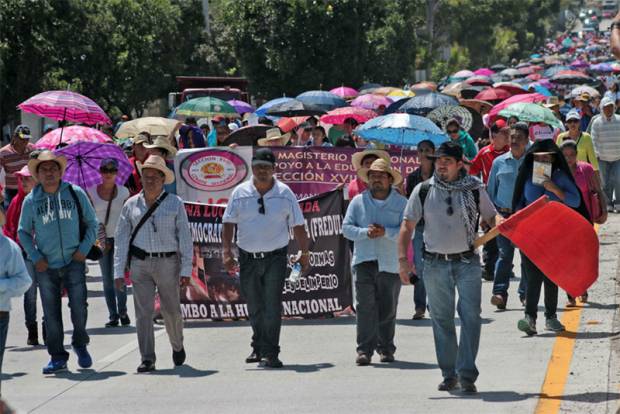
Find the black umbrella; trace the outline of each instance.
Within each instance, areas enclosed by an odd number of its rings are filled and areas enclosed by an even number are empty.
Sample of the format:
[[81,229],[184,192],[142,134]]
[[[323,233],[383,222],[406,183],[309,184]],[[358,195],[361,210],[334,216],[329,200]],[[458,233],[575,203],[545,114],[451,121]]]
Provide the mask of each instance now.
[[236,144],[240,146],[256,146],[257,140],[266,136],[266,131],[273,128],[277,128],[276,126],[272,126],[268,125],[259,124],[257,125],[252,125],[243,127],[236,130],[231,133],[225,140],[222,145],[227,146],[231,144]]
[[403,112],[414,115],[425,116],[434,109],[440,106],[447,105],[458,105],[458,100],[451,96],[439,93],[430,93],[428,94],[412,97],[399,108],[398,112]]
[[267,115],[284,117],[307,116],[323,115],[327,112],[314,105],[304,103],[295,99],[294,99],[277,104],[268,109],[266,113]]

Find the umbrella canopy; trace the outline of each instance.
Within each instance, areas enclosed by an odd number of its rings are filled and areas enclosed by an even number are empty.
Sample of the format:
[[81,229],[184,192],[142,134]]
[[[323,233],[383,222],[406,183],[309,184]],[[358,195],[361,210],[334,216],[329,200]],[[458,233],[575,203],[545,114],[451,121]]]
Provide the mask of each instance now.
[[592,97],[600,97],[600,93],[594,88],[586,85],[582,85],[576,87],[571,90],[570,95],[571,97],[575,97],[579,96],[583,94],[587,94],[591,96]]
[[427,115],[427,118],[439,125],[445,131],[447,122],[453,119],[458,120],[462,128],[466,130],[470,129],[473,123],[473,119],[471,114],[465,107],[457,105],[445,105],[436,108]]
[[496,64],[492,66],[491,65],[490,69],[496,72],[501,72],[501,71],[506,69],[507,67],[503,64]]
[[492,82],[490,77],[486,76],[474,76],[469,78],[464,82],[470,85],[476,85],[489,86],[494,82]]
[[489,77],[495,73],[494,71],[488,68],[480,68],[473,72],[475,74],[473,75],[485,76]]
[[460,78],[465,79],[471,77],[475,75],[474,72],[473,72],[469,70],[461,70],[451,75],[451,78]]
[[488,101],[498,101],[506,99],[513,95],[505,89],[499,88],[490,88],[480,92],[480,93],[476,95],[474,99]]
[[330,89],[330,93],[334,94],[346,100],[348,99],[352,99],[358,96],[359,92],[355,89],[350,87],[340,86],[342,87],[335,88],[331,90]]
[[246,102],[239,100],[233,100],[235,99],[227,101],[235,110],[238,114],[250,113],[254,112],[255,108],[253,106]]
[[519,68],[518,69],[519,73],[523,75],[529,75],[536,72],[536,68],[534,66],[530,66],[529,65]]
[[528,62],[522,62],[518,64],[514,67],[518,69],[519,69],[531,66],[532,65]]
[[574,71],[566,70],[568,71],[561,71],[555,74],[550,80],[552,83],[561,84],[580,84],[593,82],[591,78],[582,72]]
[[470,85],[464,82],[456,82],[454,83],[449,84],[440,92],[442,93],[453,96],[457,96],[460,94],[461,90],[469,86]]
[[376,89],[382,87],[383,85],[377,83],[367,82],[362,85],[359,89],[359,95],[362,95],[371,93]]
[[561,127],[561,122],[556,117],[552,110],[535,103],[529,103],[522,102],[513,104],[500,111],[499,115],[506,118],[515,117],[521,121],[532,122],[541,122],[556,127]]
[[537,81],[541,79],[542,78],[542,74],[538,73],[533,73],[528,75],[527,74],[526,78],[533,81]]
[[392,87],[381,87],[373,90],[373,94],[386,96],[390,93],[392,92],[401,90],[400,88]]
[[427,90],[433,92],[437,90],[437,85],[435,82],[427,81],[422,81],[411,86],[410,89],[415,92],[418,91],[423,90]]
[[289,132],[303,123],[306,122],[309,117],[307,116],[299,116],[297,117],[283,117],[278,120],[277,125],[281,130],[285,133]]
[[99,170],[102,159],[111,158],[118,160],[118,170],[116,178],[116,184],[120,185],[124,185],[132,172],[132,167],[125,154],[121,148],[115,144],[107,144],[88,142],[80,142],[54,151],[55,154],[65,156],[67,160],[67,166],[63,179],[69,182],[77,185],[85,189],[102,183],[102,179]]
[[412,146],[416,145],[423,140],[430,140],[437,146],[448,139],[446,135],[429,119],[419,116],[400,113],[396,113],[377,117],[356,128],[355,134],[367,140],[372,140],[388,144],[404,146]]
[[321,115],[326,113],[326,111],[317,106],[305,103],[296,99],[292,99],[272,106],[266,112],[267,115],[292,117],[297,116],[306,116]]
[[277,98],[269,101],[260,106],[255,112],[255,114],[259,117],[265,116],[268,109],[269,110],[272,106],[293,100],[293,98],[287,97],[280,97],[282,98]]
[[[170,135],[177,125],[181,123],[179,120],[160,117],[142,117],[144,118],[139,118],[129,121],[123,122],[115,134],[115,138],[122,139],[132,138],[142,132],[147,132],[153,136],[166,136]],[[65,134],[67,134],[68,127],[65,131]]]
[[528,90],[538,93],[547,97],[549,97],[553,95],[550,90],[543,86],[537,83],[533,83],[529,85],[528,86]]
[[500,74],[509,77],[517,77],[522,76],[521,72],[519,72],[519,70],[513,68],[509,68],[501,71]]
[[381,95],[369,94],[365,94],[357,97],[351,102],[351,106],[360,108],[376,110],[381,104],[387,108],[392,102],[389,98]]
[[519,84],[515,82],[500,82],[495,84],[494,85],[495,88],[503,89],[511,93],[511,95],[515,95],[524,93],[528,92]]
[[585,61],[580,59],[577,59],[570,63],[570,67],[575,68],[585,68],[589,67],[589,63]]
[[489,119],[492,123],[497,117],[499,112],[511,105],[517,103],[523,102],[528,103],[532,103],[545,102],[547,98],[546,96],[536,93],[527,93],[523,94],[515,95],[494,106],[489,112]]
[[415,93],[409,90],[398,89],[391,92],[387,95],[387,97],[393,100],[397,100],[409,97],[412,97],[416,95]]
[[35,148],[53,150],[61,143],[61,135],[62,137],[62,144],[74,144],[79,142],[98,143],[112,143],[113,141],[108,135],[96,129],[88,127],[75,125],[67,127],[55,129],[46,134],[34,144]]
[[543,76],[546,78],[550,78],[552,77],[559,72],[567,70],[570,70],[570,67],[561,65],[556,65],[550,67],[543,72]]
[[69,91],[48,91],[36,95],[19,104],[18,108],[26,112],[35,114],[39,116],[59,120],[65,120],[71,122],[92,125],[99,123],[109,125],[111,125],[111,121],[105,113],[94,101],[87,97],[77,93]]
[[613,72],[613,68],[611,64],[607,62],[603,62],[605,63],[600,63],[592,65],[591,65],[590,69],[597,72],[604,73],[608,73]]
[[376,112],[368,109],[353,107],[344,107],[335,109],[320,117],[320,121],[327,124],[343,124],[346,119],[351,118],[355,119],[359,123],[364,123],[373,118],[377,116]]
[[465,99],[473,99],[482,91],[489,88],[486,86],[468,86],[460,90],[459,94],[460,98]]
[[346,106],[346,101],[339,96],[326,91],[314,90],[316,91],[308,91],[301,94],[296,97],[297,100],[302,102],[305,104],[313,105],[325,111],[328,111],[340,107]]
[[452,96],[439,93],[430,93],[411,98],[402,105],[398,110],[400,112],[404,112],[411,114],[424,116],[436,108],[445,105],[458,105],[458,100]]
[[492,109],[493,105],[486,101],[471,99],[464,99],[460,101],[460,105],[470,108],[474,110],[480,114],[483,115],[487,113]]
[[188,117],[194,117],[198,118],[203,117],[211,118],[217,116],[222,116],[230,118],[236,118],[240,117],[234,107],[225,101],[217,98],[207,96],[188,100],[177,107],[175,117],[179,118]]
[[240,146],[256,146],[258,139],[266,137],[266,131],[274,127],[274,126],[258,124],[259,125],[254,125],[242,127],[232,132],[221,145],[226,146],[232,144],[236,144]]

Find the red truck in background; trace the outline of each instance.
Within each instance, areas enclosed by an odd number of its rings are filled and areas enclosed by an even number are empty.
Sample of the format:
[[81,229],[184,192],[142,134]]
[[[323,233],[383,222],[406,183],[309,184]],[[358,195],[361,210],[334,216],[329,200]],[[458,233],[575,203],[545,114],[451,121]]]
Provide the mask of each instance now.
[[168,95],[168,105],[170,110],[172,110],[182,103],[190,99],[209,96],[221,99],[226,101],[234,99],[244,101],[249,103],[248,86],[249,83],[247,79],[242,77],[213,77],[191,76],[177,76],[176,79],[179,92],[170,92]]

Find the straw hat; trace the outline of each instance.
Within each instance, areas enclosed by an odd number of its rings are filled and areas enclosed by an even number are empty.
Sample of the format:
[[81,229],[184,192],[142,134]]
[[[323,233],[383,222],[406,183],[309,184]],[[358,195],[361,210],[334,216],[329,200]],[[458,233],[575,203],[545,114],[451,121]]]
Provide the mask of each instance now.
[[360,168],[357,173],[359,178],[364,182],[368,184],[368,173],[371,171],[385,172],[389,174],[393,177],[393,181],[392,185],[398,185],[402,183],[403,179],[400,173],[396,171],[391,168],[389,162],[384,159],[380,158],[373,162],[369,168]]
[[155,169],[162,172],[165,176],[165,180],[164,184],[170,184],[175,181],[175,177],[174,172],[169,169],[166,165],[165,161],[162,157],[155,155],[150,155],[145,161],[144,163],[136,162],[136,165],[141,176],[142,174],[142,170],[146,168]]
[[[290,133],[285,133],[287,134],[282,135],[279,128],[272,128],[266,131],[266,137],[258,139],[257,144],[260,146],[273,146],[275,145],[280,146],[286,146],[290,139],[291,135]],[[279,140],[280,143],[278,144],[275,143]]]
[[143,144],[144,148],[151,149],[157,148],[167,151],[166,159],[173,159],[177,153],[177,149],[171,145],[167,137],[159,136],[155,138],[152,144]]
[[37,171],[39,164],[43,162],[52,161],[56,162],[59,166],[61,171],[61,176],[63,176],[67,165],[67,161],[65,157],[61,155],[59,156],[55,155],[52,151],[46,150],[39,153],[38,157],[35,159],[30,159],[27,165],[28,169],[33,177],[37,177]]
[[369,155],[375,155],[378,159],[383,159],[389,163],[390,159],[389,153],[383,150],[376,150],[372,149],[370,150],[366,150],[355,153],[352,157],[352,162],[355,172],[362,168],[362,162],[365,157]]
[[549,108],[550,108],[561,105],[560,104],[559,99],[557,96],[549,96],[546,101],[543,105],[544,107]]

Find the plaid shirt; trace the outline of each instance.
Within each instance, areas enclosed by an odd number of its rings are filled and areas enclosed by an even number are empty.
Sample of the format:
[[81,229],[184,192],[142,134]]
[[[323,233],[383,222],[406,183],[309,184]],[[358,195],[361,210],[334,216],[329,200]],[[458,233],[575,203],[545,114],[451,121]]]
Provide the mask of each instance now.
[[[187,214],[182,200],[177,195],[169,194],[161,203],[140,229],[134,240],[133,245],[149,253],[178,252],[181,264],[180,276],[191,277],[192,267],[193,244]],[[115,245],[114,260],[115,278],[123,278],[129,249],[129,242],[133,230],[138,224],[148,209],[143,191],[129,198],[123,207],[117,226],[115,236]]]

